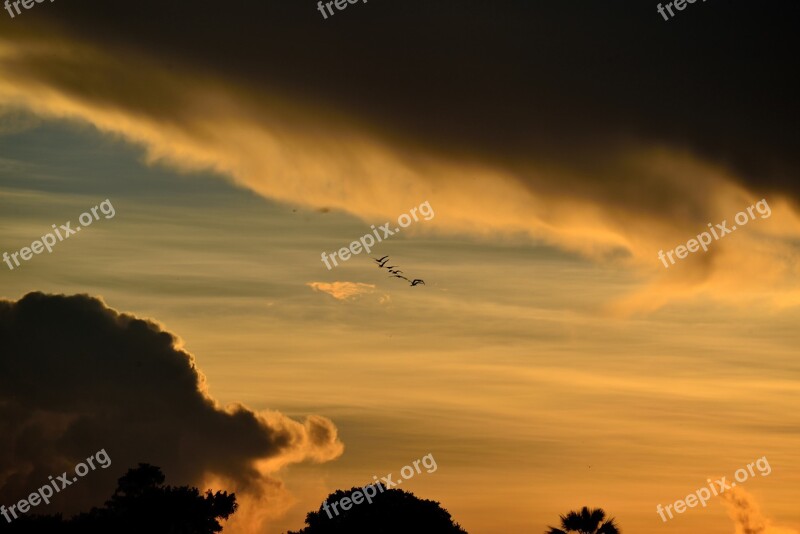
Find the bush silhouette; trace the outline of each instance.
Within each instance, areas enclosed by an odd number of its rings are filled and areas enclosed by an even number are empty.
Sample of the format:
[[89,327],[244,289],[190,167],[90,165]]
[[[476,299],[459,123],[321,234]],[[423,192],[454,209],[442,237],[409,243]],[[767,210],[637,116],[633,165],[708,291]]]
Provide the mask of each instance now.
[[620,534],[621,532],[615,523],[613,518],[607,521],[604,521],[606,514],[602,509],[591,509],[584,507],[578,512],[572,511],[565,515],[560,516],[561,522],[561,529],[553,527],[547,527],[550,529],[544,534],[566,534],[572,532],[583,534]]
[[165,478],[159,467],[141,463],[137,468],[129,470],[118,482],[118,488],[103,508],[95,508],[65,521],[60,515],[48,516],[23,516],[9,524],[0,521],[0,531],[16,534],[141,534],[146,532],[150,534],[213,534],[223,530],[218,519],[226,519],[235,512],[237,506],[235,495],[222,492],[201,494],[197,488],[185,486],[178,487],[164,486]]
[[421,499],[408,492],[388,488],[376,483],[377,493],[371,504],[365,501],[353,506],[348,510],[337,508],[339,515],[335,514],[331,504],[351,496],[353,492],[362,490],[362,488],[354,487],[346,491],[339,490],[329,495],[326,502],[329,512],[321,505],[318,511],[308,512],[306,519],[306,527],[296,532],[290,531],[286,534],[406,534],[410,532],[418,532],[428,534],[468,534],[458,524],[453,522],[450,514],[435,501]]

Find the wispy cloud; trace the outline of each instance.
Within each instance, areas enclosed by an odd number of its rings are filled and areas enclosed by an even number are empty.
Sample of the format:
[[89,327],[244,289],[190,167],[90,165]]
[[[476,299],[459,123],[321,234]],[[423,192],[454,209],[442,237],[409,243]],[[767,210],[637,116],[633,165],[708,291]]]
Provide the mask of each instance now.
[[[365,294],[371,293],[375,291],[376,286],[372,284],[359,283],[353,282],[343,282],[337,281],[332,283],[318,282],[310,282],[306,284],[313,289],[330,295],[337,300],[344,300],[353,299]],[[382,297],[381,302],[384,302]]]
[[631,295],[620,295],[620,305],[611,309],[625,313],[652,310],[676,301],[709,298],[736,304],[756,302],[776,308],[800,305],[800,275],[796,242],[800,234],[800,219],[788,195],[775,190],[768,199],[774,215],[757,227],[750,227],[711,250],[665,272],[656,252],[685,242],[712,221],[727,219],[760,198],[740,185],[744,179],[734,171],[679,147],[641,142],[597,148],[575,147],[586,163],[578,167],[570,157],[546,162],[519,157],[514,163],[460,158],[382,138],[334,112],[319,113],[319,104],[295,101],[264,90],[257,100],[235,83],[216,80],[187,69],[166,71],[155,62],[106,51],[101,46],[62,39],[54,33],[41,38],[19,36],[14,42],[0,39],[0,104],[21,106],[43,117],[84,121],[145,148],[148,163],[165,163],[185,171],[210,169],[270,199],[344,211],[369,221],[395,216],[423,198],[444,209],[421,231],[469,235],[476,239],[517,235],[582,255],[596,262],[614,262],[637,275],[642,284]]
[[770,521],[763,516],[754,497],[746,491],[740,487],[734,487],[722,493],[720,497],[736,527],[735,534],[798,534],[798,530],[789,528],[772,525]]

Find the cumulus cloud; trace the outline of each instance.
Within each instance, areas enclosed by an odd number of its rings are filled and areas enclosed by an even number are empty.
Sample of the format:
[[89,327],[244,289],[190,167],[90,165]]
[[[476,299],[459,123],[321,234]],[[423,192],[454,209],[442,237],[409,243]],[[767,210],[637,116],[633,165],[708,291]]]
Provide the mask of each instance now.
[[344,451],[332,421],[314,414],[299,422],[274,412],[256,412],[242,405],[222,407],[208,394],[205,380],[193,356],[182,349],[180,341],[156,323],[113,310],[91,296],[60,296],[30,293],[18,301],[0,301],[0,502],[15,502],[46,482],[49,475],[58,475],[103,447],[113,461],[110,469],[94,471],[60,495],[46,512],[63,511],[72,512],[100,502],[112,492],[117,478],[128,468],[145,461],[162,467],[170,483],[199,485],[217,482],[241,496],[243,517],[264,520],[264,509],[276,514],[291,500],[280,481],[270,474],[288,464],[306,461],[323,462],[336,458]]
[[[365,294],[373,293],[376,289],[376,285],[361,283],[336,281],[332,283],[318,282],[310,282],[306,284],[313,289],[330,295],[337,300],[344,300],[353,299]],[[383,297],[380,301],[383,302]]]
[[796,529],[776,526],[764,517],[754,497],[741,487],[733,487],[721,494],[720,497],[730,517],[735,522],[735,534],[799,534]]

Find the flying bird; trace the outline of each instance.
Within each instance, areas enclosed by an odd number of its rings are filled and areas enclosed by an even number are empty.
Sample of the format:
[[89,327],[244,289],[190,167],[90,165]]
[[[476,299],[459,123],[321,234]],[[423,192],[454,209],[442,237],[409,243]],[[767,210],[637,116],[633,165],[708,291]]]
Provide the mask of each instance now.
[[420,284],[425,285],[424,280],[420,279],[414,279],[412,280],[400,274],[404,272],[398,269],[396,265],[387,266],[389,259],[388,255],[381,258],[372,258],[378,265],[379,269],[380,268],[386,267],[390,274],[389,278],[397,278],[405,280],[409,282],[412,287]]

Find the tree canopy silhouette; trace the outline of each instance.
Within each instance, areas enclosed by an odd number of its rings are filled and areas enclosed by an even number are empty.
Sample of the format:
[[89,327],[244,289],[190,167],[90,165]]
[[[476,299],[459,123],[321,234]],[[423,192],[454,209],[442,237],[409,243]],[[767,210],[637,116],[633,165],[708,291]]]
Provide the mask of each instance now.
[[584,506],[579,512],[571,511],[566,515],[560,516],[561,522],[561,529],[553,527],[547,527],[550,529],[544,534],[566,534],[571,532],[575,532],[581,534],[620,534],[620,531],[613,518],[605,522],[606,513],[601,509],[590,509]]
[[427,534],[467,534],[465,530],[452,520],[451,515],[435,501],[421,499],[408,492],[396,489],[388,489],[378,483],[376,487],[380,486],[371,504],[367,502],[356,503],[348,510],[339,509],[337,516],[330,505],[363,489],[354,487],[346,491],[338,490],[328,496],[326,502],[329,512],[324,511],[322,504],[318,511],[308,512],[306,519],[306,527],[296,532],[290,531],[286,534],[406,534],[410,532],[423,532]]
[[218,519],[226,519],[235,512],[237,506],[235,495],[221,492],[201,494],[197,488],[185,486],[176,487],[164,486],[165,478],[159,467],[141,463],[137,468],[131,469],[119,479],[116,491],[102,508],[95,508],[65,521],[60,515],[50,516],[23,516],[9,524],[0,523],[0,531],[15,534],[138,534],[146,532],[152,534],[213,534],[223,530]]

